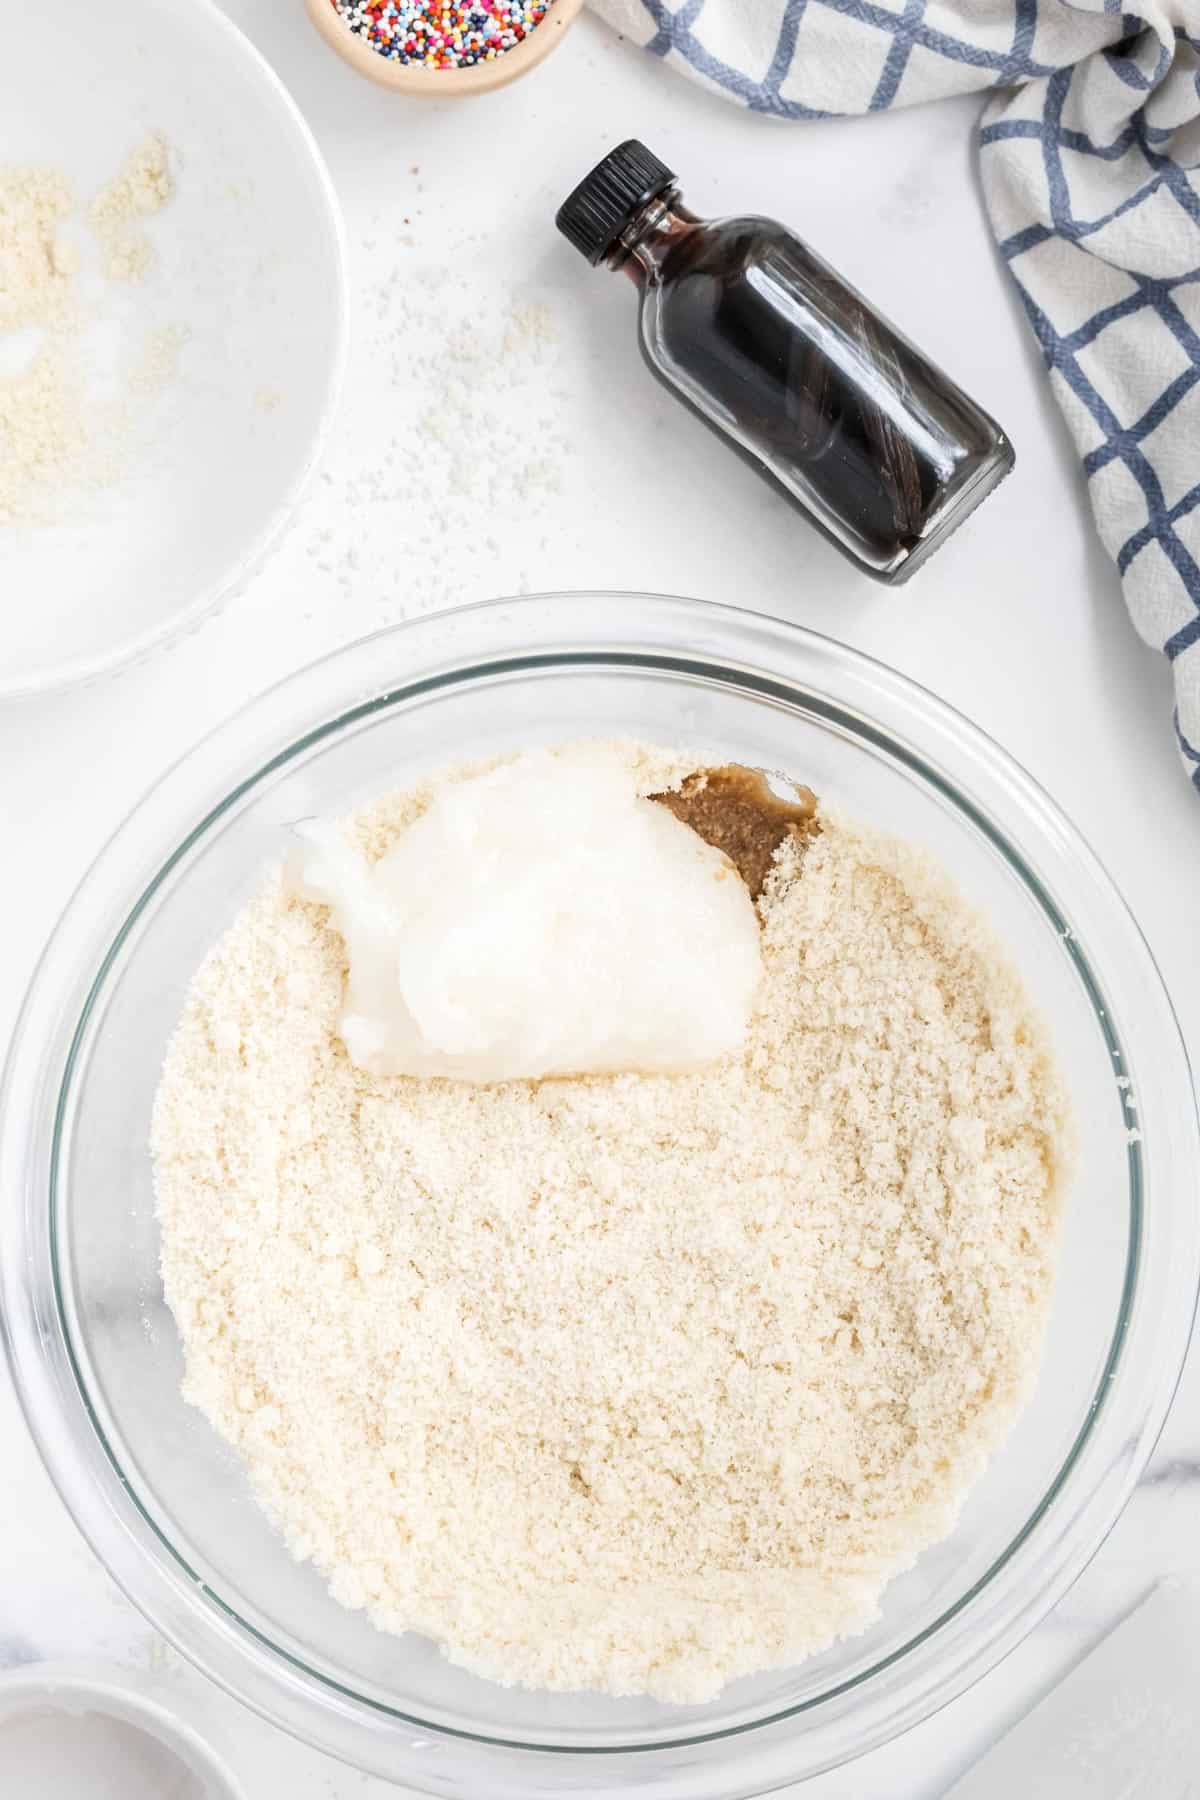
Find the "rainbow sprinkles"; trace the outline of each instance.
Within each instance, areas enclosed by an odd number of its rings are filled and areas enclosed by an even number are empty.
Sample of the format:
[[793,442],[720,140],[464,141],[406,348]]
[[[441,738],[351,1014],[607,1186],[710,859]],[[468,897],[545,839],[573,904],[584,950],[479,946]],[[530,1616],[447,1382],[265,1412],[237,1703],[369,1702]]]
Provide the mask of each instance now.
[[334,10],[353,32],[384,58],[404,64],[423,65],[435,70],[467,68],[494,60],[521,43],[542,22],[554,0],[470,0],[464,5],[444,0],[330,0]]

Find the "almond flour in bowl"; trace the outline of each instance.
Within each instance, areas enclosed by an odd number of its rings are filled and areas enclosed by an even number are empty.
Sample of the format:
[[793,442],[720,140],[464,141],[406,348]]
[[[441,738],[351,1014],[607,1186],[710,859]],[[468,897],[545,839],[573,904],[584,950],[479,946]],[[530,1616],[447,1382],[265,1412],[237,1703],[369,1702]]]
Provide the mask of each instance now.
[[[925,855],[848,819],[822,815],[816,835],[783,843],[758,901],[764,972],[743,1052],[697,1072],[471,1084],[371,1074],[353,1065],[339,1036],[346,951],[325,910],[273,873],[196,974],[157,1097],[154,1138],[165,1291],[187,1350],[185,1393],[240,1452],[260,1501],[298,1559],[312,1559],[337,1598],[387,1631],[424,1632],[456,1663],[501,1683],[702,1703],[736,1677],[793,1664],[872,1621],[887,1581],[952,1528],[966,1494],[1031,1388],[1051,1289],[1068,1135],[1064,1094],[1022,986],[984,924]],[[449,774],[357,813],[346,836],[375,860],[420,816]],[[642,794],[681,789],[696,757],[641,749],[634,757]]]
[[[335,652],[244,707],[162,779],[98,860],[51,938],[14,1039],[0,1100],[0,1284],[6,1344],[30,1428],[67,1504],[110,1571],[154,1623],[209,1676],[297,1737],[410,1791],[527,1800],[534,1790],[594,1800],[618,1790],[670,1800],[735,1800],[780,1789],[882,1744],[951,1699],[1005,1655],[1062,1596],[1116,1519],[1147,1461],[1183,1358],[1200,1275],[1200,1224],[1193,1198],[1200,1134],[1185,1053],[1154,960],[1095,856],[1036,784],[977,729],[894,671],[793,625],[692,600],[607,592],[522,598],[425,618]],[[857,819],[925,850],[986,917],[1048,1019],[1079,1130],[1040,1374],[1009,1437],[974,1484],[951,1533],[885,1586],[876,1620],[800,1663],[733,1682],[703,1706],[501,1685],[454,1665],[422,1633],[388,1634],[332,1598],[314,1563],[298,1564],[252,1494],[245,1460],[180,1393],[184,1345],[163,1299],[149,1132],[165,1052],[199,965],[252,901],[266,869],[285,854],[295,820],[346,818],[388,779],[408,788],[449,764],[613,734],[687,748],[689,762],[791,771],[820,794],[825,817]],[[267,1181],[277,1166],[265,1119],[261,1151]]]

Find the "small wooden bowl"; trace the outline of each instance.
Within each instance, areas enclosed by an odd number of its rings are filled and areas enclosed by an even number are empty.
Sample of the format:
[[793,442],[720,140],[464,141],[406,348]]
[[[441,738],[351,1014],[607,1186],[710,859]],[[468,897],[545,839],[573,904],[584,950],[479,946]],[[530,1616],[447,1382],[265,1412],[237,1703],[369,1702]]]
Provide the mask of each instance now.
[[544,18],[522,42],[489,61],[462,69],[436,69],[389,60],[348,28],[329,0],[305,0],[307,11],[320,34],[342,59],[362,74],[393,91],[428,98],[466,97],[492,91],[524,75],[545,59],[560,42],[581,11],[583,0],[554,0]]

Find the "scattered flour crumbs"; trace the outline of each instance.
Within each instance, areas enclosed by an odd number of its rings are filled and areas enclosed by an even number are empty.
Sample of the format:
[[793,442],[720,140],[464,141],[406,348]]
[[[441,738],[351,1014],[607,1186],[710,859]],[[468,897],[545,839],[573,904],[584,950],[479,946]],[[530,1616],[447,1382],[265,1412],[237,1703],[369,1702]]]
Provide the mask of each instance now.
[[[527,557],[549,545],[548,509],[560,493],[572,449],[564,427],[562,345],[555,315],[545,300],[525,291],[499,298],[446,268],[397,265],[383,282],[366,290],[360,321],[369,383],[386,378],[395,397],[383,433],[372,418],[359,417],[320,479],[337,507],[307,541],[308,555],[322,574],[334,577],[347,600],[375,589],[379,624],[495,591],[497,563],[510,553]],[[524,565],[510,577],[512,586],[526,592],[532,583]],[[382,515],[393,523],[382,533],[372,528]]]
[[154,261],[154,249],[142,225],[170,202],[174,189],[167,146],[160,136],[151,132],[92,201],[85,218],[99,257],[99,275],[87,270],[82,252],[88,244],[78,225],[75,195],[62,172],[40,166],[0,168],[0,526],[52,524],[72,515],[86,492],[113,485],[120,477],[147,403],[170,381],[185,333],[175,326],[149,330],[116,371],[116,383],[98,381],[87,356],[87,332],[105,324],[113,287],[143,282]]
[[[696,1075],[562,1079],[480,1088],[435,1079],[373,1078],[351,1065],[337,1036],[344,949],[321,906],[292,897],[275,874],[198,971],[168,1058],[153,1123],[166,1292],[187,1348],[186,1394],[242,1453],[259,1499],[298,1558],[313,1560],[338,1599],[386,1630],[427,1632],[456,1663],[501,1682],[703,1702],[731,1678],[797,1661],[874,1618],[885,1581],[943,1535],[1032,1383],[1052,1281],[1067,1133],[1065,1100],[1027,998],[984,925],[921,853],[830,816],[802,859],[786,848],[761,902],[765,975],[745,1054]],[[429,804],[430,786],[392,796],[349,821],[348,836],[375,857]],[[627,749],[645,793],[678,782],[696,759]]]

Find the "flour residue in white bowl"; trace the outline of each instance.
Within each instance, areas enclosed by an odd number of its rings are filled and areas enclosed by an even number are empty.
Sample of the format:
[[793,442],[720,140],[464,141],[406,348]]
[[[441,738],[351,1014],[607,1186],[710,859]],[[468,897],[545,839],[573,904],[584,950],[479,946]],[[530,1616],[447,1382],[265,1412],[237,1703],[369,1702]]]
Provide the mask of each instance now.
[[51,165],[0,167],[0,527],[59,524],[87,505],[91,494],[118,481],[154,422],[155,402],[170,380],[187,330],[180,324],[121,330],[120,289],[144,281],[156,252],[147,224],[174,196],[169,148],[161,135],[149,132],[85,205],[61,170]]
[[[202,5],[183,8],[165,31],[159,0],[122,0],[119,6],[77,8],[51,45],[41,8],[8,8],[0,70],[0,114],[7,124],[0,169],[0,588],[17,599],[0,611],[0,695],[28,694],[86,681],[129,663],[192,628],[245,581],[289,522],[329,426],[345,352],[345,268],[337,205],[312,136],[273,72],[221,10]],[[15,329],[4,323],[7,289],[29,295],[31,256],[37,315]]]

